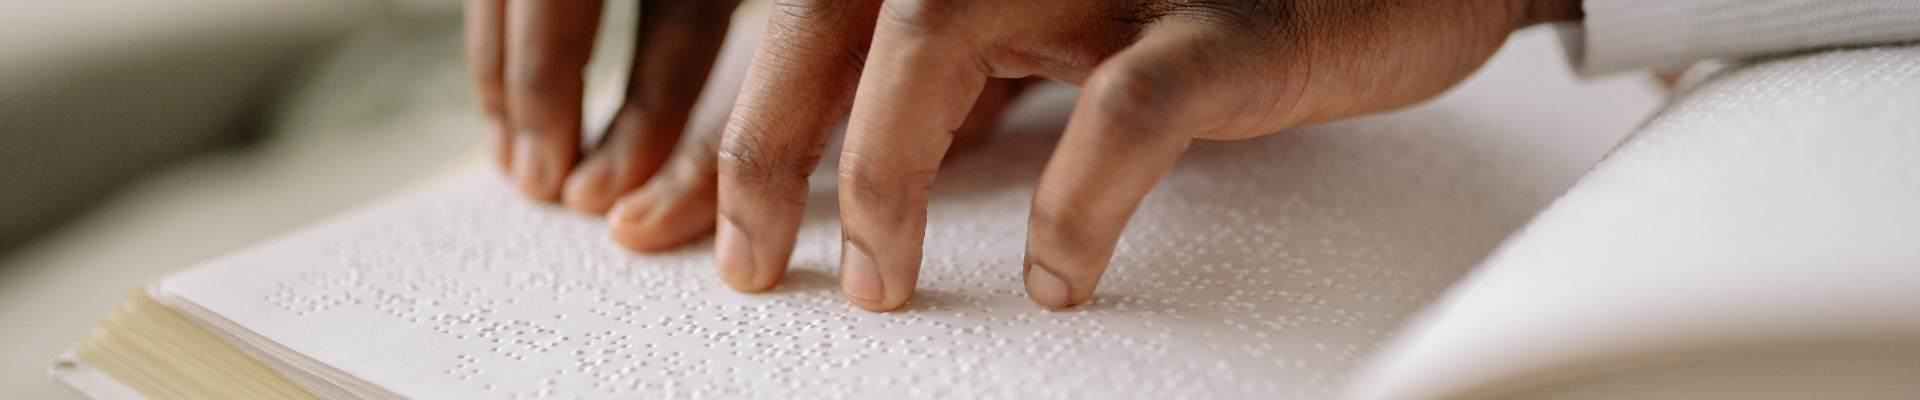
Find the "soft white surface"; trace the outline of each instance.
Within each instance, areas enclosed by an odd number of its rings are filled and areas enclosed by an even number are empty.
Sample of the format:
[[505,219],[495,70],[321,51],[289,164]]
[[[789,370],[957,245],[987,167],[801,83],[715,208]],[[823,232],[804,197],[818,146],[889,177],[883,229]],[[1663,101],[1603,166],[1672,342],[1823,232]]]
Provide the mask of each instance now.
[[1678,68],[1699,60],[1728,57],[1744,57],[1830,47],[1920,40],[1920,1],[1912,0],[1584,0],[1585,20],[1570,26],[1569,48],[1576,67],[1584,76],[1647,68]]
[[922,284],[907,309],[886,315],[861,311],[843,302],[832,273],[840,248],[830,173],[818,174],[789,279],[769,295],[728,291],[713,274],[708,243],[664,255],[632,255],[606,238],[601,220],[523,201],[492,173],[477,173],[176,276],[155,290],[159,299],[249,339],[255,351],[304,354],[319,362],[285,361],[315,370],[302,379],[323,394],[382,394],[340,380],[349,374],[399,395],[418,398],[603,397],[668,394],[678,397],[953,397],[1320,398],[1339,386],[1351,365],[1582,173],[1660,101],[1662,93],[1640,77],[1575,84],[1546,30],[1524,31],[1479,74],[1443,98],[1408,110],[1303,128],[1252,140],[1197,143],[1141,207],[1095,300],[1069,312],[1040,311],[1021,295],[1018,267],[1031,186],[1057,134],[1075,91],[1050,85],[1018,106],[1000,136],[948,163],[935,187]]
[[[1702,362],[1698,357],[1750,357],[1759,348],[1894,343],[1868,348],[1881,354],[1859,359],[1884,366],[1888,356],[1909,378],[1920,372],[1920,220],[1920,46],[1831,51],[1725,70],[1686,92],[1431,309],[1377,364],[1353,398],[1363,399],[1446,398],[1517,378],[1532,384],[1676,362]],[[1801,397],[1790,391],[1766,393],[1782,398],[1910,398],[1920,394],[1920,380],[1889,381],[1905,390],[1883,393],[1843,392]],[[1662,358],[1620,360],[1635,354]]]

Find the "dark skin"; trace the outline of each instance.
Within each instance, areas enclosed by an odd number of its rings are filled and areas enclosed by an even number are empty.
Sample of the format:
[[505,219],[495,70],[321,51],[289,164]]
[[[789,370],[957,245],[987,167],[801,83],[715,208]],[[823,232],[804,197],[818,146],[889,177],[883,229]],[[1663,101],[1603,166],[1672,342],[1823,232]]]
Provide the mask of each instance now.
[[1032,78],[1054,79],[1084,87],[1058,145],[1042,174],[1032,204],[1023,271],[1029,297],[1044,308],[1067,308],[1089,299],[1106,268],[1121,232],[1142,198],[1194,139],[1229,140],[1259,136],[1291,127],[1393,109],[1430,98],[1459,82],[1485,62],[1513,30],[1541,22],[1579,20],[1578,0],[1222,0],[974,0],[779,0],[731,115],[721,129],[697,134],[690,145],[678,147],[691,107],[711,68],[738,0],[645,0],[627,96],[602,141],[580,153],[581,76],[600,14],[600,1],[469,0],[468,51],[498,161],[528,197],[608,216],[614,239],[636,251],[664,251],[715,232],[717,273],[735,290],[769,291],[784,277],[805,203],[808,176],[820,159],[828,138],[843,117],[850,118],[838,173],[843,232],[842,289],[850,303],[875,312],[898,309],[911,298],[919,270],[929,187],[944,155],[980,137]]

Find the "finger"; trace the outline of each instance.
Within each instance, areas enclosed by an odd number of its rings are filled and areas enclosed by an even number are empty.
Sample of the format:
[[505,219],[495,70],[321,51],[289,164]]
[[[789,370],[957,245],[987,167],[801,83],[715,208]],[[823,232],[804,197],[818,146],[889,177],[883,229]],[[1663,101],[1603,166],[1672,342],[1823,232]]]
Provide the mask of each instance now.
[[693,142],[680,148],[661,172],[637,190],[621,197],[608,212],[610,233],[615,240],[630,249],[642,252],[657,252],[669,250],[696,239],[713,230],[715,225],[718,173],[717,164],[721,122],[711,133],[702,134]]
[[510,172],[524,194],[537,200],[559,201],[562,181],[577,161],[579,150],[583,80],[582,71],[591,53],[602,2],[593,0],[511,0],[507,5],[506,28],[505,85],[507,121],[512,132]]
[[600,142],[568,177],[563,198],[572,209],[595,214],[606,212],[617,198],[642,185],[666,163],[687,124],[688,115],[706,82],[725,37],[736,0],[667,1],[649,0],[641,5],[634,56],[624,102]]
[[1250,100],[1232,69],[1216,67],[1233,47],[1212,41],[1185,23],[1152,28],[1137,43],[1108,59],[1091,73],[1059,143],[1040,178],[1031,209],[1023,274],[1030,299],[1044,308],[1066,308],[1088,300],[1107,267],[1122,230],[1144,196],[1167,171],[1196,135],[1211,137],[1221,129],[1242,129],[1228,123]]
[[[900,7],[906,3],[888,2],[876,29],[874,45],[856,96],[839,167],[839,195],[844,243],[841,265],[841,280],[844,297],[859,307],[874,311],[891,311],[904,305],[913,293],[921,261],[929,189],[941,159],[985,85],[989,71],[966,48],[963,38],[943,33],[936,21],[953,10]],[[934,1],[920,6],[937,7]]]
[[786,0],[774,4],[765,36],[755,56],[720,142],[716,263],[722,280],[737,290],[752,292],[769,290],[784,276],[807,198],[807,178],[818,162],[832,132],[845,114],[864,62],[880,2],[876,0],[824,1]]
[[473,79],[476,96],[480,101],[484,126],[495,160],[503,170],[511,165],[511,148],[505,120],[503,48],[502,38],[504,31],[505,0],[468,0],[465,5],[465,22],[464,36],[467,62]]
[[952,132],[953,139],[943,159],[978,144],[997,126],[999,118],[1005,111],[1031,83],[1029,79],[1013,79],[991,78],[982,90],[978,98],[960,126]]

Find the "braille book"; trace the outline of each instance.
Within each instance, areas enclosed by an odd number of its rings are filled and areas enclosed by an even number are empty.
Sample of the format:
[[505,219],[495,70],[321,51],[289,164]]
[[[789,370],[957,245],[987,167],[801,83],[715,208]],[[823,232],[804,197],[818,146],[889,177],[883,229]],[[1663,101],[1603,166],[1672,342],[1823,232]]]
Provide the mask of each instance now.
[[[1020,104],[996,138],[947,162],[934,186],[920,284],[904,310],[865,312],[843,301],[835,274],[840,246],[831,159],[817,172],[788,278],[769,293],[745,294],[727,289],[715,275],[710,241],[661,255],[628,253],[606,237],[602,219],[523,199],[494,171],[473,170],[137,288],[100,328],[52,367],[56,378],[95,398],[423,399],[808,398],[1136,398],[1148,399],[1757,398],[1798,393],[1855,393],[1827,398],[1919,397],[1920,273],[1912,253],[1883,248],[1919,236],[1920,218],[1878,199],[1815,217],[1753,217],[1748,197],[1780,194],[1757,181],[1716,178],[1716,162],[1752,162],[1713,143],[1653,125],[1600,162],[1665,96],[1650,83],[1625,76],[1576,84],[1548,36],[1537,30],[1520,36],[1464,86],[1419,107],[1237,141],[1198,141],[1142,204],[1092,300],[1069,310],[1044,311],[1026,299],[1019,273],[1032,188],[1074,93],[1056,86]],[[1753,243],[1778,223],[1837,239]],[[1763,169],[1796,185],[1822,176],[1784,172],[1821,166],[1788,158]],[[1920,204],[1911,188],[1890,195]]]

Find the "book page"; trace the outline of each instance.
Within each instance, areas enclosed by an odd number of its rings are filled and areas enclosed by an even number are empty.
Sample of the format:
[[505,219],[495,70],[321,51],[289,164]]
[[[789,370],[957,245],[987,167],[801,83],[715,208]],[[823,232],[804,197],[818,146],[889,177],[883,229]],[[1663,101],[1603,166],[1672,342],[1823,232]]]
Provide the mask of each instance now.
[[1484,398],[1527,392],[1521,398],[1752,399],[1920,399],[1920,316],[1920,156],[1920,46],[1839,50],[1766,62],[1719,73],[1679,97],[1456,288],[1371,367],[1352,399]]
[[907,308],[890,314],[861,311],[842,300],[835,275],[840,246],[831,158],[817,172],[788,278],[769,294],[741,294],[728,289],[715,276],[709,241],[666,254],[632,254],[607,239],[602,219],[523,199],[493,171],[479,171],[194,269],[162,282],[155,297],[223,329],[259,353],[283,357],[275,368],[307,370],[305,384],[323,397],[394,395],[409,398],[873,398],[877,397],[1008,398],[1324,398],[1343,382],[1349,368],[1567,186],[1659,103],[1661,93],[1640,76],[1575,83],[1549,31],[1529,29],[1465,85],[1429,103],[1401,111],[1291,130],[1246,141],[1198,141],[1140,206],[1094,299],[1072,310],[1044,311],[1026,300],[1019,273],[1031,190],[1071,107],[1074,89],[1049,85],[1017,104],[998,135],[946,162],[934,186],[921,282]]

